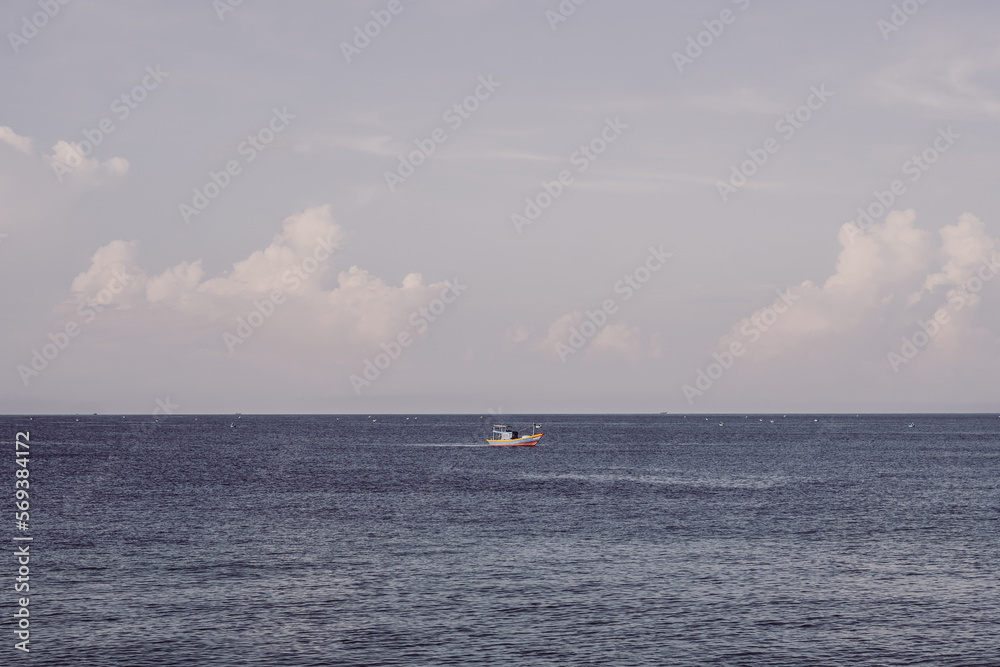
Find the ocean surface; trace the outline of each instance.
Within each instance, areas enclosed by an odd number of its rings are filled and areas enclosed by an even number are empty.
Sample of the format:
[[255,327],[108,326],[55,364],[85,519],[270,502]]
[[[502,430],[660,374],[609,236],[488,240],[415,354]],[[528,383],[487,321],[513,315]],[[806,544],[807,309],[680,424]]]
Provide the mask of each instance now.
[[0,663],[62,666],[229,665],[1000,665],[1000,418],[996,415],[502,416],[516,430],[541,421],[546,434],[537,448],[486,448],[493,416],[372,415],[352,416],[119,416],[0,417],[8,446],[5,488],[13,489],[15,431],[30,431],[30,531],[5,528],[8,537],[31,535],[30,654],[14,650],[15,559],[1,558],[4,620]]

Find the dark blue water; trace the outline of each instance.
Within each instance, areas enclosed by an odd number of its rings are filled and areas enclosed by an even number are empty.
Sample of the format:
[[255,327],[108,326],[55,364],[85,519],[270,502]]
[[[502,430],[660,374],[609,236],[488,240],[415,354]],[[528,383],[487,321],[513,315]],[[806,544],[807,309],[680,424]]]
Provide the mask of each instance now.
[[[485,448],[491,418],[460,416],[284,417],[119,417],[0,417],[12,457],[15,430],[31,431],[31,654],[14,651],[12,615],[4,611],[2,664],[67,665],[1000,665],[1000,437],[1000,418],[989,416],[700,416],[504,416],[515,429],[541,420],[546,434],[537,448]],[[5,583],[2,609],[13,611],[17,595]],[[3,558],[3,581],[11,581],[16,564]]]

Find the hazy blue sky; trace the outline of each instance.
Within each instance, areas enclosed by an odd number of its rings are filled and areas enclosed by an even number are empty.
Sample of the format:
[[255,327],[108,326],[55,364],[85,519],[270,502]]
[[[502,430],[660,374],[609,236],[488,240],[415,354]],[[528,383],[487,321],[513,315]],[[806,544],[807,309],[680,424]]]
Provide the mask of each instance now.
[[0,404],[2,412],[209,412],[639,412],[996,410],[1000,352],[997,175],[1000,171],[1000,5],[984,1],[833,2],[540,0],[200,1],[10,0],[0,10],[0,275],[3,281]]

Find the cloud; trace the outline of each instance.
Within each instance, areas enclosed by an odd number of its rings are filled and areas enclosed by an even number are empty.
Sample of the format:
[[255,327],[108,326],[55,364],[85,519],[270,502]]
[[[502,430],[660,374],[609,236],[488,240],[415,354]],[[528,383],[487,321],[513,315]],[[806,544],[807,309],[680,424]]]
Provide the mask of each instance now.
[[[744,359],[756,362],[774,361],[778,366],[819,367],[824,363],[877,365],[887,370],[886,355],[902,337],[918,329],[921,322],[954,301],[954,294],[995,257],[998,241],[987,234],[985,224],[969,213],[939,231],[941,245],[936,247],[930,234],[916,227],[914,210],[890,212],[884,223],[873,226],[866,235],[851,239],[850,222],[842,227],[839,237],[842,246],[834,271],[821,286],[808,280],[783,292],[771,303],[738,322],[719,342],[718,350],[728,350],[734,342],[746,347]],[[970,306],[978,304],[978,297],[969,299],[952,313],[947,334],[936,338],[932,344],[952,352],[939,358],[940,363],[950,363],[959,357],[970,358],[971,350],[962,351],[944,344],[945,339],[968,334],[976,327]],[[983,338],[981,330],[972,337]]]
[[984,115],[995,118],[1000,117],[1000,97],[994,92],[995,88],[979,83],[994,80],[1000,68],[1000,47],[994,47],[992,51],[971,54],[961,48],[960,44],[944,39],[937,39],[925,45],[911,57],[874,73],[867,84],[870,94],[882,104],[917,106],[937,117],[963,117]]
[[391,137],[387,135],[362,135],[325,135],[316,137],[314,141],[333,149],[348,150],[381,157],[395,157],[405,150],[405,146],[392,141]]
[[33,140],[29,137],[18,135],[10,126],[0,126],[0,143],[4,143],[30,158],[38,164],[45,164],[54,176],[55,180],[61,183],[67,178],[83,181],[91,185],[98,185],[117,180],[126,175],[129,169],[129,161],[120,157],[112,157],[102,162],[95,158],[87,156],[83,147],[80,143],[62,140],[58,140],[53,146],[51,154],[36,153]]
[[999,249],[997,241],[989,236],[984,223],[969,213],[964,213],[957,224],[942,228],[939,233],[942,239],[941,254],[943,261],[940,271],[927,276],[921,291],[914,302],[925,294],[934,292],[936,288],[943,287],[951,288],[964,284],[975,276],[986,261],[994,257]]
[[150,305],[170,304],[179,309],[186,310],[191,308],[193,296],[197,294],[197,289],[204,275],[200,260],[193,262],[183,262],[167,270],[159,275],[146,280],[146,299]]
[[135,299],[141,292],[135,279],[139,276],[134,264],[138,244],[135,240],[130,242],[116,240],[98,249],[91,257],[91,266],[84,272],[75,277],[71,285],[71,290],[77,304],[84,304],[89,300],[98,298],[102,291],[109,289],[109,285],[117,288],[124,287],[124,297],[119,297],[114,301],[117,308],[128,308],[128,301]]
[[129,163],[125,158],[113,157],[103,162],[95,158],[85,156],[83,147],[80,143],[61,140],[54,145],[52,154],[42,156],[49,161],[53,172],[60,183],[67,178],[85,182],[90,185],[95,186],[117,181],[128,173]]
[[625,359],[632,363],[638,363],[643,357],[647,356],[647,351],[643,343],[643,336],[641,328],[630,326],[624,323],[609,324],[602,328],[595,337],[588,348],[588,356],[595,358]]
[[16,134],[9,126],[0,126],[0,141],[7,144],[25,155],[33,155],[34,151],[31,138],[23,137]]
[[[292,270],[292,266],[298,266],[307,260],[318,263],[312,272],[322,277],[329,268],[327,261],[331,252],[338,247],[343,239],[343,231],[333,222],[330,206],[325,206],[306,210],[284,219],[281,230],[268,246],[233,265],[233,270],[226,275],[213,278],[200,285],[198,289],[205,293],[220,296],[238,296],[248,294],[262,294],[274,289],[288,288],[296,282],[294,278],[299,277],[297,289],[310,294],[320,290],[319,281],[303,279]],[[317,255],[327,257],[319,264]]]
[[267,246],[234,263],[232,269],[219,275],[206,276],[200,260],[181,262],[151,277],[138,265],[139,243],[116,240],[101,247],[92,255],[90,267],[73,279],[71,307],[84,305],[126,275],[127,289],[116,291],[111,308],[130,311],[129,326],[141,337],[143,329],[157,328],[156,337],[183,339],[207,321],[213,323],[214,335],[199,343],[208,350],[223,351],[222,332],[230,329],[263,301],[274,300],[277,291],[282,295],[267,325],[270,352],[324,348],[326,359],[352,359],[409,328],[406,317],[438,296],[446,283],[426,284],[420,274],[409,274],[395,287],[355,265],[338,272],[335,287],[325,287],[325,277],[334,272],[335,255],[346,234],[334,221],[329,205],[305,210],[284,219],[281,230]]
[[[583,357],[588,360],[599,361],[613,360],[634,363],[650,358],[659,358],[662,352],[656,335],[646,336],[640,328],[623,323],[605,323],[590,339],[581,333],[581,325],[589,321],[581,311],[575,311],[561,316],[549,325],[545,338],[535,338],[532,346],[535,351],[553,360],[562,360],[562,356],[577,357],[576,353],[567,353],[563,346],[584,350]],[[526,340],[530,331],[525,328],[519,327],[513,331],[514,336],[525,335],[519,340]],[[584,346],[574,345],[574,341],[584,340]],[[557,349],[558,344],[563,351],[563,356]]]
[[528,340],[531,334],[531,329],[527,325],[519,324],[508,329],[507,334],[509,339],[516,344]]
[[877,306],[925,272],[931,259],[931,244],[928,233],[915,227],[916,214],[912,209],[905,212],[894,211],[889,214],[883,223],[866,235],[850,238],[855,229],[845,224],[841,229],[839,238],[842,248],[837,260],[835,273],[827,279],[821,291],[827,299],[866,307]]
[[0,180],[0,226],[6,231],[53,224],[53,220],[62,218],[83,193],[120,182],[128,172],[128,161],[115,156],[103,162],[91,157],[82,157],[80,144],[60,140],[55,143],[51,155],[38,151],[32,138],[19,135],[9,126],[0,126]]

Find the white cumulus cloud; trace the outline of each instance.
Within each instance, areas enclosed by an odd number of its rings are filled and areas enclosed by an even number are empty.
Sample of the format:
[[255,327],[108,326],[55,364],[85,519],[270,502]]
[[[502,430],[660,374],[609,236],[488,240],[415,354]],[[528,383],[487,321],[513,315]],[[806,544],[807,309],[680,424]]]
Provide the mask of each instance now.
[[215,323],[218,337],[203,344],[222,350],[221,332],[233,328],[238,320],[280,290],[281,298],[268,322],[268,338],[285,351],[287,346],[322,347],[330,350],[330,356],[345,358],[392,339],[409,327],[408,316],[438,296],[446,283],[427,284],[417,272],[407,275],[397,287],[354,265],[338,272],[334,288],[325,287],[324,276],[335,271],[335,254],[346,235],[334,221],[329,205],[304,210],[283,220],[282,229],[267,246],[234,263],[231,271],[207,277],[200,260],[181,262],[156,275],[149,276],[138,263],[138,242],[115,240],[98,249],[91,258],[91,266],[72,281],[73,300],[80,305],[94,298],[118,276],[127,275],[128,289],[117,291],[113,304],[116,310],[131,309],[133,330],[142,329],[143,312],[161,340],[174,327],[178,340],[187,336],[185,330],[207,319]]
[[[848,364],[858,361],[859,352],[870,363],[881,363],[901,335],[910,333],[937,310],[948,307],[955,289],[963,286],[995,258],[999,241],[989,236],[984,223],[969,213],[964,214],[957,223],[940,228],[941,245],[936,245],[931,234],[917,227],[915,211],[892,211],[882,224],[875,225],[864,235],[856,236],[848,223],[843,226],[839,236],[842,247],[834,271],[821,286],[808,280],[783,292],[785,299],[779,298],[738,322],[719,342],[719,350],[728,350],[734,342],[745,346],[745,358],[760,361],[779,358],[790,364],[820,364],[825,360],[839,360]],[[979,302],[978,295],[972,294],[950,320],[948,336],[959,335],[963,328],[974,326],[970,320],[971,308]]]

